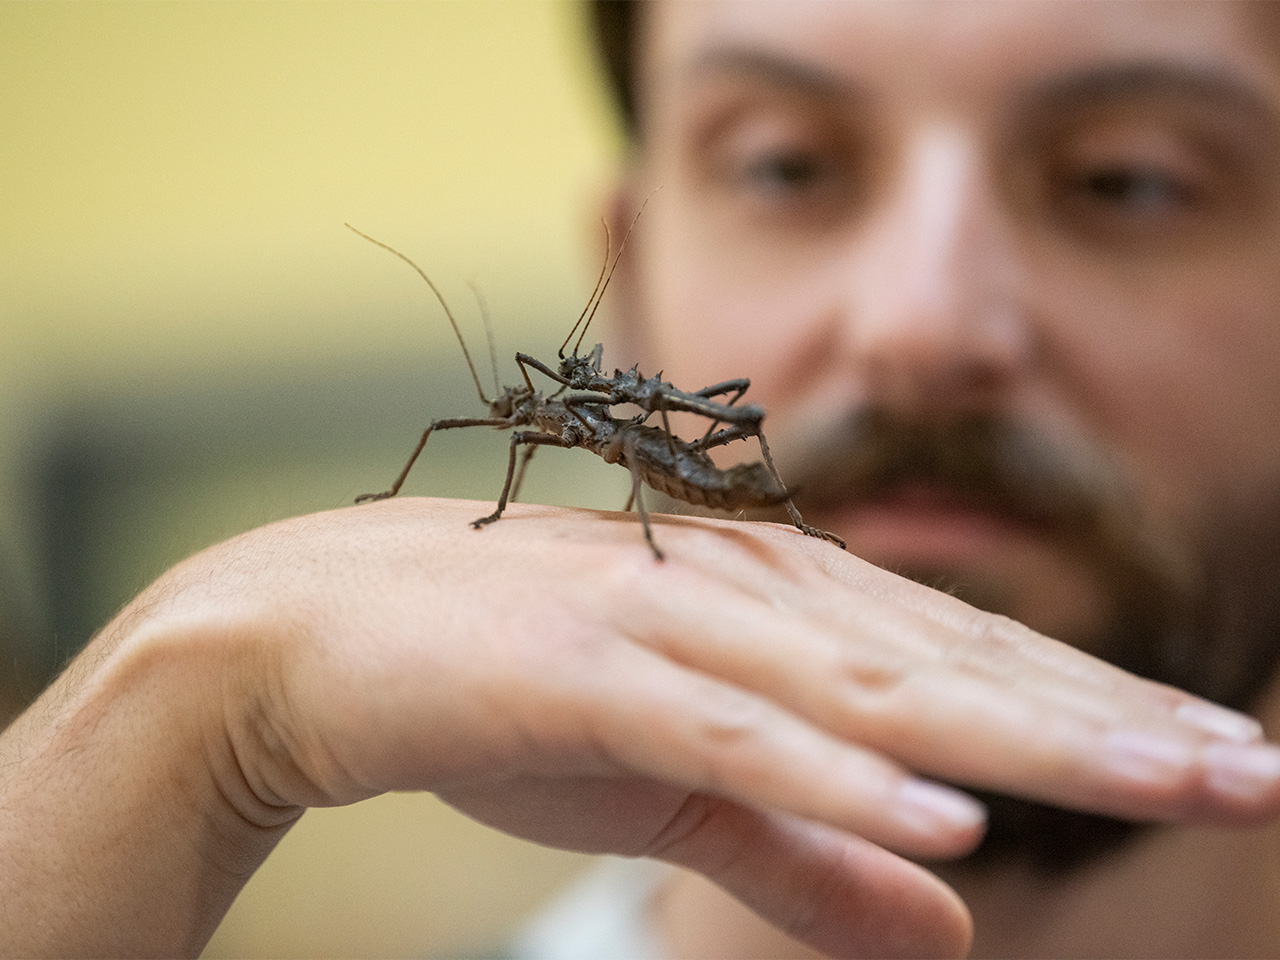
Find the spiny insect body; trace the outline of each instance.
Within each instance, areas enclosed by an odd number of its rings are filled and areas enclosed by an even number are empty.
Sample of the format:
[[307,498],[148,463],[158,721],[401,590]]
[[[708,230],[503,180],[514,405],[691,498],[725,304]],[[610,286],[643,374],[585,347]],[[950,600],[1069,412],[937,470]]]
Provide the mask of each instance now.
[[[640,490],[643,484],[689,504],[724,510],[785,505],[795,525],[805,533],[845,546],[837,536],[804,524],[776,470],[761,429],[765,410],[754,404],[734,405],[750,384],[746,379],[727,381],[692,393],[679,390],[659,376],[644,378],[636,367],[606,376],[601,367],[602,345],[597,344],[590,355],[580,356],[578,350],[621,255],[626,236],[611,267],[608,263],[607,223],[605,264],[590,299],[560,350],[557,371],[525,353],[515,354],[524,384],[497,388],[492,398],[486,397],[463,337],[446,301],[424,271],[406,255],[346,224],[350,230],[408,263],[426,282],[442,306],[460,344],[481,401],[488,407],[488,417],[441,418],[428,424],[402,471],[387,491],[359,496],[356,503],[395,497],[433,431],[472,426],[488,426],[512,429],[506,478],[494,512],[471,523],[477,529],[500,518],[508,502],[517,496],[525,468],[537,446],[580,447],[628,468],[632,477],[632,498],[647,541],[658,561],[664,558],[655,542]],[[757,437],[765,460],[723,468],[716,466],[706,451],[748,437]],[[668,410],[691,412],[707,417],[711,424],[700,440],[689,442],[670,431]],[[560,385],[550,397],[533,387],[529,367]],[[636,417],[618,418],[611,411],[618,404],[630,404],[642,410]],[[563,352],[576,331],[580,333],[571,356]],[[662,428],[645,423],[654,412],[660,415]],[[517,449],[525,449],[517,468]],[[728,395],[727,403],[712,399]]]

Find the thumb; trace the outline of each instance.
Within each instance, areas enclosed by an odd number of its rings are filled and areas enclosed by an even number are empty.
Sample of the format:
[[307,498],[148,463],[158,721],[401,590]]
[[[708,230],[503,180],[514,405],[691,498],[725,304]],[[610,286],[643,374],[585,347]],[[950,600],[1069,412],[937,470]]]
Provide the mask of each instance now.
[[755,811],[727,800],[695,793],[647,855],[700,872],[781,931],[829,955],[839,957],[962,957],[972,943],[972,920],[959,895],[932,873],[863,839],[826,826],[785,815]]

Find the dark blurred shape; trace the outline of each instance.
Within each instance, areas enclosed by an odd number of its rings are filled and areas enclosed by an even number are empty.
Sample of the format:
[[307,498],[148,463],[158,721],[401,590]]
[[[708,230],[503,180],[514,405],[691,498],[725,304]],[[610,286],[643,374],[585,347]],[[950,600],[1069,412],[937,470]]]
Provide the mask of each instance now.
[[590,17],[597,48],[612,92],[617,102],[628,133],[635,135],[638,123],[632,79],[634,63],[634,36],[638,10],[642,5],[634,0],[591,0]]
[[[47,608],[48,625],[4,650],[21,650],[26,670],[40,686],[52,678],[119,609],[165,569],[196,550],[248,528],[301,512],[345,506],[354,498],[357,484],[383,482],[383,474],[392,474],[420,424],[432,381],[452,386],[453,377],[419,362],[394,369],[315,370],[299,375],[214,374],[173,385],[144,385],[110,395],[51,399],[41,422],[33,425],[20,452],[23,469],[17,506],[31,532],[33,580]],[[0,609],[0,631],[8,628]]]
[[33,655],[41,645],[39,640],[43,632],[34,609],[34,603],[17,575],[16,561],[4,546],[0,544],[0,727],[7,725],[37,694],[39,687],[37,670],[33,662]]

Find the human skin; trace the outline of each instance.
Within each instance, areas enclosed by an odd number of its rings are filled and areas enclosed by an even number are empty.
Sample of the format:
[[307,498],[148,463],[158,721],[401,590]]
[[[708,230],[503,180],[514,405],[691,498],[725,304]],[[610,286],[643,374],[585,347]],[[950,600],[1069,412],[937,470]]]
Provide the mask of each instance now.
[[[748,371],[774,437],[866,402],[935,418],[975,409],[1007,410],[1096,444],[1120,459],[1154,521],[1174,530],[1197,526],[1212,503],[1256,500],[1280,487],[1280,380],[1274,374],[1280,354],[1280,177],[1276,38],[1235,5],[722,3],[660,5],[642,75],[643,144],[632,196],[660,186],[631,241],[637,323],[646,364],[688,389]],[[1056,636],[1077,632],[1097,586],[1053,541],[999,529],[957,530],[962,518],[930,514],[917,524],[909,509],[876,513],[856,507],[806,519],[849,537],[858,554],[889,566],[933,561],[993,571],[1029,609],[1017,616]],[[1178,89],[1176,77],[1135,94],[1114,89],[1094,103],[1054,93],[1070,81],[1118,75],[1136,64],[1217,76],[1233,87],[1223,93]],[[807,90],[729,55],[763,55],[822,77],[830,89]],[[1095,173],[1125,174],[1133,181],[1108,193],[1081,181]],[[791,183],[784,165],[811,165]]]
[[[679,517],[654,521],[667,561],[655,562],[632,516],[519,505],[482,532],[467,528],[490,504],[404,498],[305,517],[253,531],[192,557],[142,592],[0,741],[0,954],[197,954],[239,888],[306,807],[349,803],[389,790],[432,790],[474,817],[527,838],[573,849],[657,856],[706,874],[774,924],[829,954],[961,954],[971,934],[966,908],[938,878],[896,854],[932,859],[965,853],[981,834],[981,813],[959,793],[929,783],[933,776],[1123,816],[1226,825],[1266,824],[1280,813],[1280,750],[1257,742],[1257,724],[1117,670],[1005,619],[978,611],[786,527]],[[701,343],[662,318],[681,290],[654,273],[650,346],[667,342],[685,364],[677,382],[692,383],[724,357],[724,328]],[[769,374],[773,358],[746,356],[730,343],[728,375],[750,374],[781,425],[799,416],[803,382]],[[652,244],[681,242],[669,219],[670,191],[655,208],[643,269],[656,272]],[[753,305],[745,299],[687,315],[709,324]],[[729,298],[732,285],[706,262],[709,293]],[[776,352],[813,340],[800,326],[775,340]],[[778,276],[773,308],[790,307],[783,294],[801,288]]]
[[[659,856],[709,874],[766,917],[830,953],[961,954],[969,939],[968,916],[952,892],[927,872],[885,851],[935,858],[965,851],[981,833],[981,814],[957,794],[921,783],[913,772],[928,772],[1134,816],[1240,823],[1270,818],[1280,809],[1280,751],[1257,743],[1251,722],[1122,672],[783,527],[688,518],[656,524],[669,559],[656,563],[631,516],[518,505],[504,521],[480,532],[466,527],[485,504],[406,498],[288,521],[235,538],[181,563],[134,601],[0,741],[0,952],[7,954],[196,954],[243,883],[306,806],[345,804],[388,790],[433,790],[465,812],[522,836],[567,848]],[[522,570],[494,590],[491,570]]]
[[[1280,482],[1280,273],[1280,60],[1271,12],[1241,4],[907,4],[706,2],[649,6],[639,71],[640,146],[615,218],[623,223],[656,185],[618,279],[633,351],[686,389],[751,371],[751,399],[766,406],[771,442],[869,403],[909,417],[947,419],[977,411],[1016,416],[1048,433],[1069,436],[1118,462],[1155,537],[1175,556],[1186,556],[1224,505],[1274,504]],[[1091,637],[1117,603],[1103,572],[1053,538],[1013,518],[917,490],[899,499],[805,509],[805,520],[844,535],[852,552],[892,569],[919,569],[998,586],[1005,612],[1058,637]],[[710,913],[708,896],[685,899],[684,914]],[[1253,838],[1253,852],[1270,856],[1275,837]],[[1277,892],[1269,881],[1258,900],[1272,904]],[[735,943],[760,932],[739,924]],[[1028,931],[1016,949],[1039,950]],[[1234,950],[1228,939],[1200,948]]]

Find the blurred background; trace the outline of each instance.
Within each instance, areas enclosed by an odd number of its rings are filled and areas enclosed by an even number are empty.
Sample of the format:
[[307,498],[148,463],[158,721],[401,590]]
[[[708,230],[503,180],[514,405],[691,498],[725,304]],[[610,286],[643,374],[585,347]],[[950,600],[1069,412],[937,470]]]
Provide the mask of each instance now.
[[[388,486],[428,418],[483,413],[448,326],[425,285],[402,263],[344,230],[344,220],[414,257],[443,289],[479,358],[487,351],[469,280],[483,290],[496,331],[503,379],[514,377],[513,351],[551,356],[593,286],[602,251],[598,208],[621,153],[621,133],[601,84],[582,7],[567,0],[491,2],[0,2],[0,488],[0,715],[9,716],[129,598],[169,565],[205,545],[273,519],[350,504],[357,494]],[[210,956],[446,956],[497,941],[587,861],[530,846],[477,827],[426,796],[391,796],[346,809],[310,811],[245,890],[206,952]],[[436,436],[406,489],[411,493],[496,499],[506,462],[506,438],[478,429]],[[630,483],[582,451],[554,452],[534,463],[522,499],[619,509]]]

